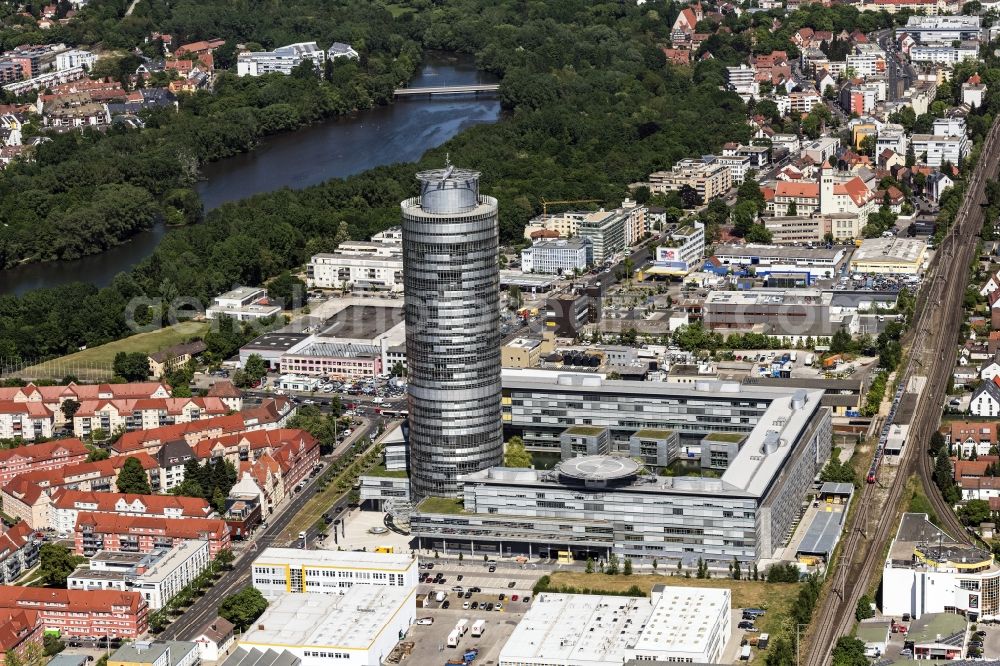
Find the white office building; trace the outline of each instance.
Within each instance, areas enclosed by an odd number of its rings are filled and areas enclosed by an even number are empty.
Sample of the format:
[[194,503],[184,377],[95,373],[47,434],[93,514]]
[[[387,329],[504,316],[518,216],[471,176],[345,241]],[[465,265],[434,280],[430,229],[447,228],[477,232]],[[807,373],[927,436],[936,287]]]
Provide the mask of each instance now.
[[731,590],[723,588],[695,588],[658,585],[652,588],[650,598],[543,593],[538,595],[501,650],[499,660],[500,666],[618,666],[630,660],[710,664],[721,662],[724,649],[731,636]]
[[646,270],[646,275],[654,275],[681,276],[686,275],[699,266],[704,258],[705,244],[705,232],[703,223],[697,221],[679,227],[671,232],[666,242],[657,248],[654,262],[652,266]]
[[83,67],[88,70],[92,68],[99,56],[86,50],[72,49],[57,54],[55,61],[57,71],[63,71],[78,67]]
[[906,513],[902,519],[883,569],[883,614],[898,617],[907,612],[915,619],[930,613],[957,612],[966,614],[970,622],[1000,620],[1000,569],[989,551],[955,542],[951,537],[929,521],[927,515],[922,513]]
[[928,45],[933,44],[950,44],[955,41],[978,40],[981,34],[981,20],[980,16],[960,15],[952,16],[909,16],[905,30],[906,34],[910,35],[920,44]]
[[961,118],[939,118],[934,121],[931,134],[913,134],[912,143],[915,156],[918,162],[923,162],[929,166],[940,167],[945,161],[957,166],[971,152],[971,146],[967,136],[965,120]]
[[206,309],[205,316],[209,320],[226,317],[239,321],[250,321],[280,315],[282,308],[268,300],[266,289],[255,287],[239,287],[212,299],[214,304]]
[[403,292],[401,227],[394,227],[374,235],[370,241],[349,241],[339,244],[335,253],[321,253],[313,256],[307,266],[307,283],[310,288],[350,289],[364,291],[380,291]]
[[286,548],[267,548],[252,564],[252,585],[266,596],[270,597],[288,592],[340,592],[355,585],[393,586],[412,591],[417,585],[417,559],[408,555],[353,551],[305,550]]
[[316,42],[303,42],[280,47],[272,51],[260,52],[240,52],[237,57],[237,76],[258,76],[271,73],[290,74],[292,70],[306,60],[311,60],[317,69],[321,68],[326,59],[326,54],[324,50],[319,48]]
[[148,553],[132,553],[100,551],[90,559],[89,568],[76,569],[67,579],[67,588],[87,590],[110,589],[140,592],[152,611],[165,606],[171,599],[209,567],[211,560],[208,540],[187,540],[171,548],[158,550]]
[[369,585],[357,585],[333,595],[316,593],[284,594],[270,600],[268,608],[239,641],[241,648],[258,651],[286,650],[303,660],[301,666],[327,666],[334,664],[349,666],[380,666],[416,618],[415,589],[397,588]]
[[976,60],[978,56],[979,43],[971,42],[960,42],[957,47],[950,44],[934,45],[916,45],[911,48],[909,54],[910,60],[915,63],[929,63],[949,65],[953,65],[966,60]]
[[589,238],[575,238],[573,239],[548,239],[536,241],[531,247],[523,250],[521,254],[522,261],[521,270],[526,273],[557,274],[567,274],[571,275],[575,272],[586,272],[593,263],[593,244]]
[[908,143],[907,133],[901,125],[895,124],[884,124],[879,128],[877,137],[875,154],[880,155],[884,150],[889,149],[901,156],[906,154]]
[[759,84],[756,79],[757,70],[753,65],[741,64],[738,66],[731,66],[726,68],[726,82],[729,89],[735,92],[745,101],[752,97],[759,98],[760,93]]

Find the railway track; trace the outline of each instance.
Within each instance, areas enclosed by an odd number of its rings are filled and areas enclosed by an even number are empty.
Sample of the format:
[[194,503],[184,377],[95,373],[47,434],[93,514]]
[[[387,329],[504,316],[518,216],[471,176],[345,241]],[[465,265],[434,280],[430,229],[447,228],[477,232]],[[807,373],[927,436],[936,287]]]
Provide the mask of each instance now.
[[896,510],[910,474],[916,472],[942,526],[960,542],[970,542],[969,535],[933,483],[933,462],[926,449],[930,436],[938,426],[960,324],[967,271],[973,258],[983,220],[982,204],[986,180],[996,178],[1000,162],[1000,122],[1000,118],[992,125],[955,222],[938,249],[929,281],[918,297],[906,366],[897,376],[903,385],[918,375],[926,379],[894,480],[886,487],[867,483],[861,492],[859,506],[848,528],[830,590],[817,611],[812,624],[806,662],[807,666],[828,666],[836,639],[850,632],[858,600],[866,590],[872,577],[883,566],[884,548],[895,528]]

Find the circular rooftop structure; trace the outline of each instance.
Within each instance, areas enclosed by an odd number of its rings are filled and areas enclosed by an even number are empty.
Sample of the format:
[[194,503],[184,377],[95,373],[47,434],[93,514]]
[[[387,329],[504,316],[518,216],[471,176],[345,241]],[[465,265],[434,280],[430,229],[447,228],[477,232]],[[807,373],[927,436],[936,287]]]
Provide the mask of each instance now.
[[560,462],[556,467],[562,481],[588,485],[622,485],[631,482],[638,474],[641,466],[634,460],[627,457],[603,455],[592,455],[578,457]]

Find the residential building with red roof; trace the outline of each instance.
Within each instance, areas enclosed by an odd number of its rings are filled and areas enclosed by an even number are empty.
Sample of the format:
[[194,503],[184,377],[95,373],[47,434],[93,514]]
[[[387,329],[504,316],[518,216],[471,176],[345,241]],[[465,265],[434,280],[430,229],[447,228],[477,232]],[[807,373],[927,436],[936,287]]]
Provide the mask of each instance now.
[[67,489],[56,492],[51,499],[51,518],[49,526],[61,534],[73,533],[80,512],[103,513],[124,516],[137,516],[173,519],[196,518],[211,518],[215,513],[205,499],[170,495],[142,495],[106,492],[88,492]]
[[259,505],[261,514],[264,518],[274,511],[275,507],[283,500],[286,494],[286,487],[283,483],[279,464],[269,453],[265,453],[253,461],[247,461],[241,462],[238,468],[239,479],[230,491],[230,497],[254,497]]
[[263,400],[257,407],[246,409],[241,412],[245,431],[270,430],[284,428],[297,411],[295,404],[286,397],[276,397]]
[[174,53],[175,56],[180,57],[190,54],[195,54],[210,53],[215,49],[225,44],[225,40],[221,39],[215,39],[211,40],[203,40],[181,45],[176,50]]
[[766,203],[768,212],[775,217],[820,215],[829,216],[831,220],[830,231],[835,239],[860,238],[860,231],[867,223],[869,214],[878,208],[874,193],[861,178],[849,173],[837,173],[828,166],[820,170],[819,181],[802,180],[777,180],[772,200]]
[[4,485],[0,493],[4,513],[12,518],[20,519],[21,523],[29,526],[34,529],[43,529],[50,526],[50,515],[51,499],[48,493],[40,486],[22,477],[18,477]]
[[223,379],[212,384],[206,394],[207,397],[219,398],[233,411],[240,411],[243,406],[243,393],[229,379]]
[[[975,449],[980,460],[985,460],[989,458],[982,454],[988,454],[991,447],[997,444],[998,438],[997,422],[954,421],[943,426],[941,430],[944,434],[946,442],[952,447],[961,447],[964,457],[969,458],[972,454]],[[961,462],[979,462],[962,460]]]
[[44,443],[28,445],[10,449],[0,450],[0,484],[5,484],[15,477],[28,471],[42,471],[62,468],[66,466],[84,462],[88,454],[86,447],[80,439],[63,439]]
[[41,541],[36,537],[33,529],[25,523],[21,522],[6,530],[0,535],[0,583],[10,583],[21,577],[23,573],[37,564],[39,560]]
[[44,627],[38,612],[33,610],[15,609],[0,609],[0,658],[6,664],[30,663],[31,654],[42,654],[43,650]]
[[231,414],[201,420],[174,424],[151,429],[127,432],[111,445],[111,451],[119,455],[137,451],[144,451],[153,455],[167,442],[182,439],[192,445],[203,439],[220,437],[224,435],[243,432],[246,428],[243,414]]
[[128,458],[135,458],[140,462],[155,490],[158,483],[158,462],[146,452],[135,452],[122,456],[114,456],[105,460],[90,462],[84,462],[62,468],[24,472],[16,478],[36,484],[51,494],[60,488],[66,488],[86,491],[105,492],[117,492],[116,484],[118,472]]
[[94,431],[100,429],[108,433],[121,429],[128,431],[149,429],[226,415],[230,410],[220,398],[202,397],[189,398],[159,398],[96,400],[83,401],[73,418],[73,433],[79,437],[87,437]]
[[147,516],[128,516],[80,511],[78,515],[74,535],[74,551],[79,555],[91,556],[99,550],[147,553],[157,548],[169,548],[181,541],[196,539],[209,541],[209,556],[214,558],[220,551],[230,547],[230,530],[225,521],[218,518],[167,518]]
[[74,590],[17,586],[0,586],[0,609],[12,611],[24,610],[37,612],[44,629],[58,631],[63,637],[136,639],[145,634],[148,628],[148,605],[138,592],[109,590]]
[[30,441],[45,438],[50,438],[54,435],[55,425],[55,415],[51,409],[42,403],[34,402],[17,402],[8,400],[0,402],[0,439],[17,439]]
[[143,398],[166,398],[171,396],[168,385],[158,382],[138,382],[121,384],[72,384],[56,386],[37,386],[30,383],[23,387],[0,387],[0,401],[10,401],[24,403],[41,403],[54,413],[56,426],[64,424],[66,420],[61,408],[62,404],[69,399],[80,403],[91,400],[136,399]]

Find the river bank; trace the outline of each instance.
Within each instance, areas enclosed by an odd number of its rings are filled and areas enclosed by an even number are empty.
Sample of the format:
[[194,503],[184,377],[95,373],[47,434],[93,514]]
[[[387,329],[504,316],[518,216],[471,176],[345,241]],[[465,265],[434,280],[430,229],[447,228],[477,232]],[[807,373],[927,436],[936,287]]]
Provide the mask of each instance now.
[[[500,114],[499,100],[494,96],[448,96],[402,99],[391,105],[321,122],[298,131],[268,137],[253,151],[204,165],[197,189],[207,212],[224,204],[286,187],[300,189],[338,178],[355,175],[377,166],[418,160],[426,151],[442,144],[466,128],[476,124],[496,122]],[[103,253],[71,261],[32,263],[0,271],[0,294],[21,294],[35,289],[48,288],[79,281],[102,287],[110,284],[117,274],[128,270],[152,254],[168,230],[164,225],[158,225]],[[411,82],[410,86],[422,86],[495,82],[496,78],[477,69],[473,57],[431,52]]]

